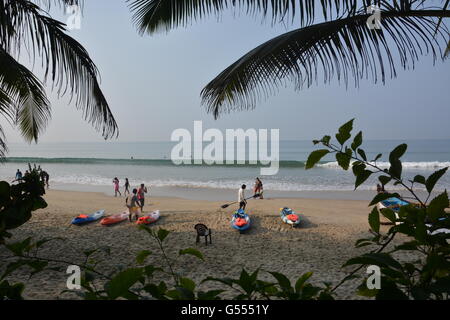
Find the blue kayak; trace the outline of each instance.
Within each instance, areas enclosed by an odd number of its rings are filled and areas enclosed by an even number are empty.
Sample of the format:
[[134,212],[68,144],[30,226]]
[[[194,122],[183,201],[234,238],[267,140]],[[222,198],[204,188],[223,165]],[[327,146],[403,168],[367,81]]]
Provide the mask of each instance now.
[[292,226],[296,226],[300,224],[300,219],[299,215],[295,213],[292,209],[285,207],[284,208],[280,208],[280,215],[283,222],[288,224]]
[[71,223],[76,225],[80,225],[85,223],[92,222],[98,220],[103,217],[105,210],[99,210],[94,213],[89,215],[81,214],[73,219]]
[[251,221],[249,216],[244,210],[240,209],[233,214],[233,216],[231,222],[231,227],[241,232],[246,230],[250,228],[251,224]]
[[399,211],[401,206],[404,206],[409,204],[409,202],[405,201],[395,197],[394,197],[381,201],[379,204],[379,208],[381,209],[385,208],[389,208],[393,210],[394,211]]

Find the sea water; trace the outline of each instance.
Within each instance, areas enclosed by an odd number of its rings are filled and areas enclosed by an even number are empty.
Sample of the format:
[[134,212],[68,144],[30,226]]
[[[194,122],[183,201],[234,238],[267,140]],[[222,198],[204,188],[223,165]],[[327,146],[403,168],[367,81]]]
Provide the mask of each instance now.
[[[200,199],[219,199],[228,197],[231,191],[237,191],[241,184],[245,183],[251,188],[257,175],[263,182],[266,196],[322,197],[343,198],[361,198],[361,192],[367,192],[362,198],[368,198],[376,188],[377,178],[372,177],[359,187],[360,193],[353,193],[355,178],[351,171],[343,171],[330,155],[323,159],[315,169],[305,170],[305,163],[310,152],[318,148],[309,141],[280,141],[280,171],[274,176],[259,176],[261,167],[253,165],[174,165],[170,159],[171,150],[177,142],[107,142],[98,143],[70,143],[10,144],[6,162],[0,165],[0,179],[9,181],[13,180],[16,170],[20,169],[24,174],[28,163],[39,165],[50,174],[51,187],[55,189],[97,191],[113,193],[112,178],[118,177],[122,186],[126,177],[130,180],[132,187],[144,183],[152,188],[158,196],[176,196]],[[450,165],[450,144],[448,140],[415,140],[409,141],[373,140],[365,141],[364,145],[368,158],[372,159],[379,153],[384,154],[377,164],[387,169],[389,152],[400,143],[408,143],[408,149],[403,158],[403,175],[411,180],[416,174],[427,176],[436,170]],[[438,192],[450,188],[450,175],[446,174],[436,186]],[[389,190],[402,191],[400,186],[388,186]]]

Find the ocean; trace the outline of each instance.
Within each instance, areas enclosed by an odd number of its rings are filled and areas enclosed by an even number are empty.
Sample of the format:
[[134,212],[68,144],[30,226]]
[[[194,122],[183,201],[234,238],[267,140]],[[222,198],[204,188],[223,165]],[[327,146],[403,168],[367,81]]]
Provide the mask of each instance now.
[[[170,159],[171,150],[178,143],[174,142],[114,142],[109,141],[97,143],[70,143],[10,144],[6,162],[0,165],[0,179],[9,181],[13,180],[16,170],[21,169],[24,173],[28,163],[39,165],[49,173],[51,188],[55,189],[81,191],[97,191],[113,194],[112,179],[118,177],[122,186],[126,176],[133,187],[143,183],[150,186],[153,195],[162,196],[175,196],[200,199],[226,199],[234,196],[240,185],[246,183],[251,190],[256,176],[264,182],[265,196],[349,198],[369,199],[376,187],[376,177],[372,177],[354,192],[354,177],[351,171],[343,171],[330,156],[324,158],[316,168],[306,171],[304,167],[309,153],[317,148],[309,141],[280,141],[280,168],[277,174],[272,176],[261,176],[259,165],[174,165]],[[387,168],[389,152],[400,143],[408,143],[408,150],[402,159],[404,176],[412,179],[417,174],[428,176],[436,170],[450,165],[450,144],[448,140],[419,140],[405,141],[383,140],[370,140],[363,142],[368,158],[374,158],[379,152],[384,155],[377,163]],[[447,173],[437,185],[436,190],[450,189],[450,177]],[[400,187],[388,186],[389,190],[401,190]]]

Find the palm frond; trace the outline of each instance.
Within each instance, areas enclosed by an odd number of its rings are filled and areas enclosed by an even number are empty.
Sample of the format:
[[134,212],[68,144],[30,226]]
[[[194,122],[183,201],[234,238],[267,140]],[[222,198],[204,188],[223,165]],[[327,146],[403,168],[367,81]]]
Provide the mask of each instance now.
[[7,121],[13,123],[14,119],[14,106],[13,102],[11,98],[5,90],[3,90],[0,85],[0,114],[5,117]]
[[2,30],[4,25],[0,23],[0,43],[5,44],[3,48],[14,56],[19,54],[22,47],[29,48],[33,61],[38,57],[42,59],[46,80],[50,79],[53,87],[60,96],[67,94],[74,99],[77,108],[82,109],[84,119],[93,125],[95,129],[100,130],[105,139],[113,137],[118,135],[118,127],[107,102],[101,90],[97,79],[98,71],[95,65],[82,45],[66,34],[65,24],[51,18],[41,11],[37,5],[29,1],[21,0],[15,0],[6,2],[6,15],[10,20],[13,26],[14,33],[9,35],[8,30]]
[[84,0],[31,0],[39,6],[46,8],[46,10],[50,10],[52,6],[56,6],[60,8],[61,9],[63,9],[68,6],[76,5],[82,7],[84,3]]
[[433,61],[442,56],[442,47],[449,34],[444,24],[439,28],[437,38],[434,34],[437,22],[431,17],[440,17],[443,12],[438,10],[416,11],[402,11],[392,10],[383,13],[382,30],[371,30],[365,25],[369,14],[358,15],[314,25],[292,31],[272,39],[252,50],[223,71],[204,88],[201,94],[203,103],[216,119],[222,112],[254,108],[259,98],[266,97],[276,91],[279,86],[289,81],[293,81],[298,89],[309,87],[319,80],[320,74],[324,83],[329,83],[334,77],[347,85],[352,78],[356,87],[362,78],[369,78],[375,83],[380,79],[384,83],[387,77],[396,77],[396,65],[400,65],[403,69],[413,68],[420,55],[431,54]]
[[50,104],[46,96],[45,91],[40,81],[36,78],[32,72],[18,62],[0,47],[0,64],[2,68],[0,75],[0,86],[3,92],[7,94],[9,101],[9,110],[14,110],[14,123],[18,125],[22,135],[28,142],[37,141],[41,132],[45,129],[51,116]]
[[444,54],[444,58],[448,58],[450,55],[450,39],[449,42],[448,42],[446,50]]
[[240,10],[249,15],[254,16],[258,14],[266,18],[271,19],[273,23],[283,21],[293,21],[294,17],[298,16],[301,25],[310,25],[319,14],[326,20],[335,17],[355,12],[357,8],[358,3],[364,3],[369,1],[347,0],[259,0],[252,1],[246,0],[126,0],[130,3],[129,7],[133,13],[133,20],[138,27],[140,33],[153,33],[161,31],[166,32],[174,28],[186,26],[208,16],[221,16],[222,12],[227,9],[233,9]]
[[5,156],[8,150],[7,146],[6,141],[5,135],[2,127],[0,125],[0,162],[4,160],[5,158]]

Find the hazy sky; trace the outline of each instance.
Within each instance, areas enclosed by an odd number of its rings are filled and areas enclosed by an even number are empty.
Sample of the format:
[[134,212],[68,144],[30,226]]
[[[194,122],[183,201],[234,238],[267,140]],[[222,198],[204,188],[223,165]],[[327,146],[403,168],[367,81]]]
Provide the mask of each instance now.
[[[221,71],[252,48],[271,38],[295,27],[272,26],[268,23],[261,24],[260,20],[243,15],[235,17],[228,13],[220,22],[214,18],[201,21],[185,29],[178,29],[166,34],[139,36],[131,21],[131,15],[124,0],[87,0],[85,6],[81,30],[71,31],[72,35],[84,45],[99,68],[101,75],[101,87],[109,102],[120,128],[119,141],[161,141],[170,140],[170,133],[177,128],[186,128],[192,130],[194,120],[203,120],[205,128],[280,128],[281,139],[313,139],[335,131],[340,124],[355,116],[357,128],[364,130],[367,139],[450,139],[450,59],[445,63],[439,62],[433,67],[431,57],[423,57],[413,72],[400,71],[397,79],[389,80],[386,86],[362,81],[360,89],[346,88],[335,84],[318,86],[298,92],[291,87],[281,89],[278,94],[259,104],[255,110],[224,115],[215,122],[200,104],[200,90]],[[40,142],[102,141],[101,135],[82,120],[81,112],[67,105],[67,99],[58,100],[52,94],[53,118]],[[22,142],[20,135],[2,120],[9,142]]]

